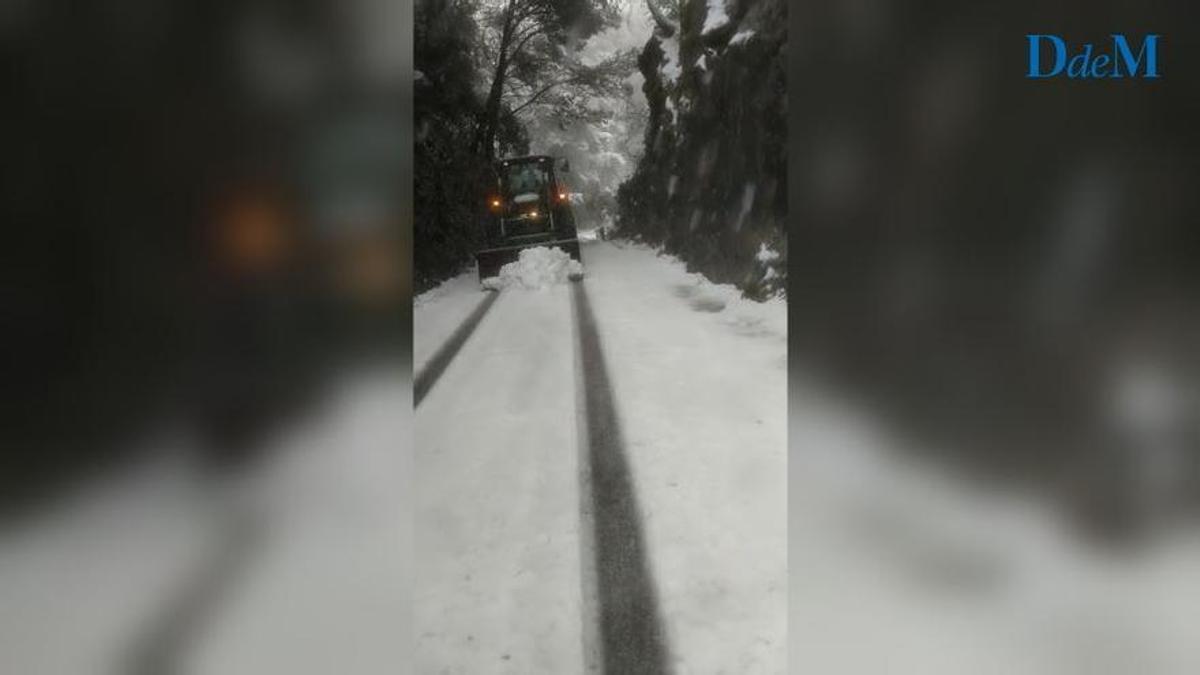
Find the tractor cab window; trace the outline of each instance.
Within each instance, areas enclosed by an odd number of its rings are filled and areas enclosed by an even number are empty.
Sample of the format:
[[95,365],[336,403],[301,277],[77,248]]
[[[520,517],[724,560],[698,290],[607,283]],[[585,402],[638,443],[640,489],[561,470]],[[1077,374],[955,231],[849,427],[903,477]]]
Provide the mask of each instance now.
[[512,196],[541,193],[549,182],[548,172],[538,163],[528,162],[506,166],[504,170],[504,187],[506,192]]

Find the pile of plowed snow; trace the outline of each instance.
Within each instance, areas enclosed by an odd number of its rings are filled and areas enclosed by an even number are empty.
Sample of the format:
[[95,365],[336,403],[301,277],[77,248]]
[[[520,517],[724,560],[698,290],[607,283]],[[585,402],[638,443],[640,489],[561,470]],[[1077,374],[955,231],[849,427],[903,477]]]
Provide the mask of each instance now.
[[536,247],[522,250],[517,261],[504,265],[497,276],[483,280],[482,284],[486,289],[497,290],[513,287],[535,290],[566,282],[569,278],[583,275],[582,265],[559,248]]

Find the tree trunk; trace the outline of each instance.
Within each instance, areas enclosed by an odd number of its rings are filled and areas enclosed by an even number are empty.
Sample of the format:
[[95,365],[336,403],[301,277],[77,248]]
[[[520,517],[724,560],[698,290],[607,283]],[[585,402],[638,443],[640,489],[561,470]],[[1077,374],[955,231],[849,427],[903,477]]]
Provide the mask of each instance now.
[[499,47],[497,63],[483,116],[476,137],[477,150],[489,161],[495,158],[495,146],[501,103],[509,62],[509,51],[516,32],[513,23],[515,4],[511,1],[506,11],[505,22]]
[[481,150],[485,158],[489,160],[494,159],[496,138],[499,118],[501,101],[508,63],[506,54],[502,53],[498,62],[485,108],[483,123],[481,127]]

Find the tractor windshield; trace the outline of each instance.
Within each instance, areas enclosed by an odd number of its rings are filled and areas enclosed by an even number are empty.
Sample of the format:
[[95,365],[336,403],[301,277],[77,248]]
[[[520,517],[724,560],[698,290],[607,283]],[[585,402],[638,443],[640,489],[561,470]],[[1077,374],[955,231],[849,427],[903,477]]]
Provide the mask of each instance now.
[[549,171],[539,162],[523,162],[505,165],[502,170],[502,182],[504,190],[508,197],[518,203],[524,198],[532,201],[537,199],[543,192],[550,181]]

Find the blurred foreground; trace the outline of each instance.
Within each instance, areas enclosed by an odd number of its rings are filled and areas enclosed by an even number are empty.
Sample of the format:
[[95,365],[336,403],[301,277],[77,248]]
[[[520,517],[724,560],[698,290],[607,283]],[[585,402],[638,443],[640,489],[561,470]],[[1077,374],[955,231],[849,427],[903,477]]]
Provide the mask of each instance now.
[[411,653],[411,497],[407,487],[411,470],[411,381],[395,364],[379,363],[364,371],[349,373],[330,393],[327,403],[304,419],[270,435],[257,461],[234,476],[217,481],[195,461],[196,440],[175,432],[148,441],[154,451],[134,466],[111,472],[0,536],[0,671],[16,673],[258,673],[403,672]]
[[9,388],[3,419],[5,466],[0,478],[0,671],[18,673],[163,672],[367,672],[406,663],[406,459],[409,455],[411,309],[411,4],[403,0],[292,3],[267,0],[71,3],[9,3],[0,14],[0,42],[11,77],[6,80],[2,212],[6,228],[4,327]]
[[[910,6],[886,2],[807,2],[793,9],[793,82],[804,82],[793,111],[791,271],[791,481],[792,669],[817,672],[1194,673],[1198,668],[1193,612],[1200,590],[1200,243],[1195,225],[1200,209],[1196,91],[1195,6],[1171,2],[1096,3],[1073,0],[960,3],[947,0]],[[1023,35],[1043,30],[1099,45],[1112,32],[1164,34],[1164,78],[1153,82],[1036,82],[1024,79]]]
[[925,454],[855,402],[828,394],[807,377],[792,377],[789,476],[790,672],[879,673],[934,675],[964,673],[1051,675],[1184,675],[1200,671],[1200,625],[1193,618],[1200,597],[1200,529],[1182,527],[1122,552],[1094,545],[1055,505],[1054,496],[964,477],[954,466]]

